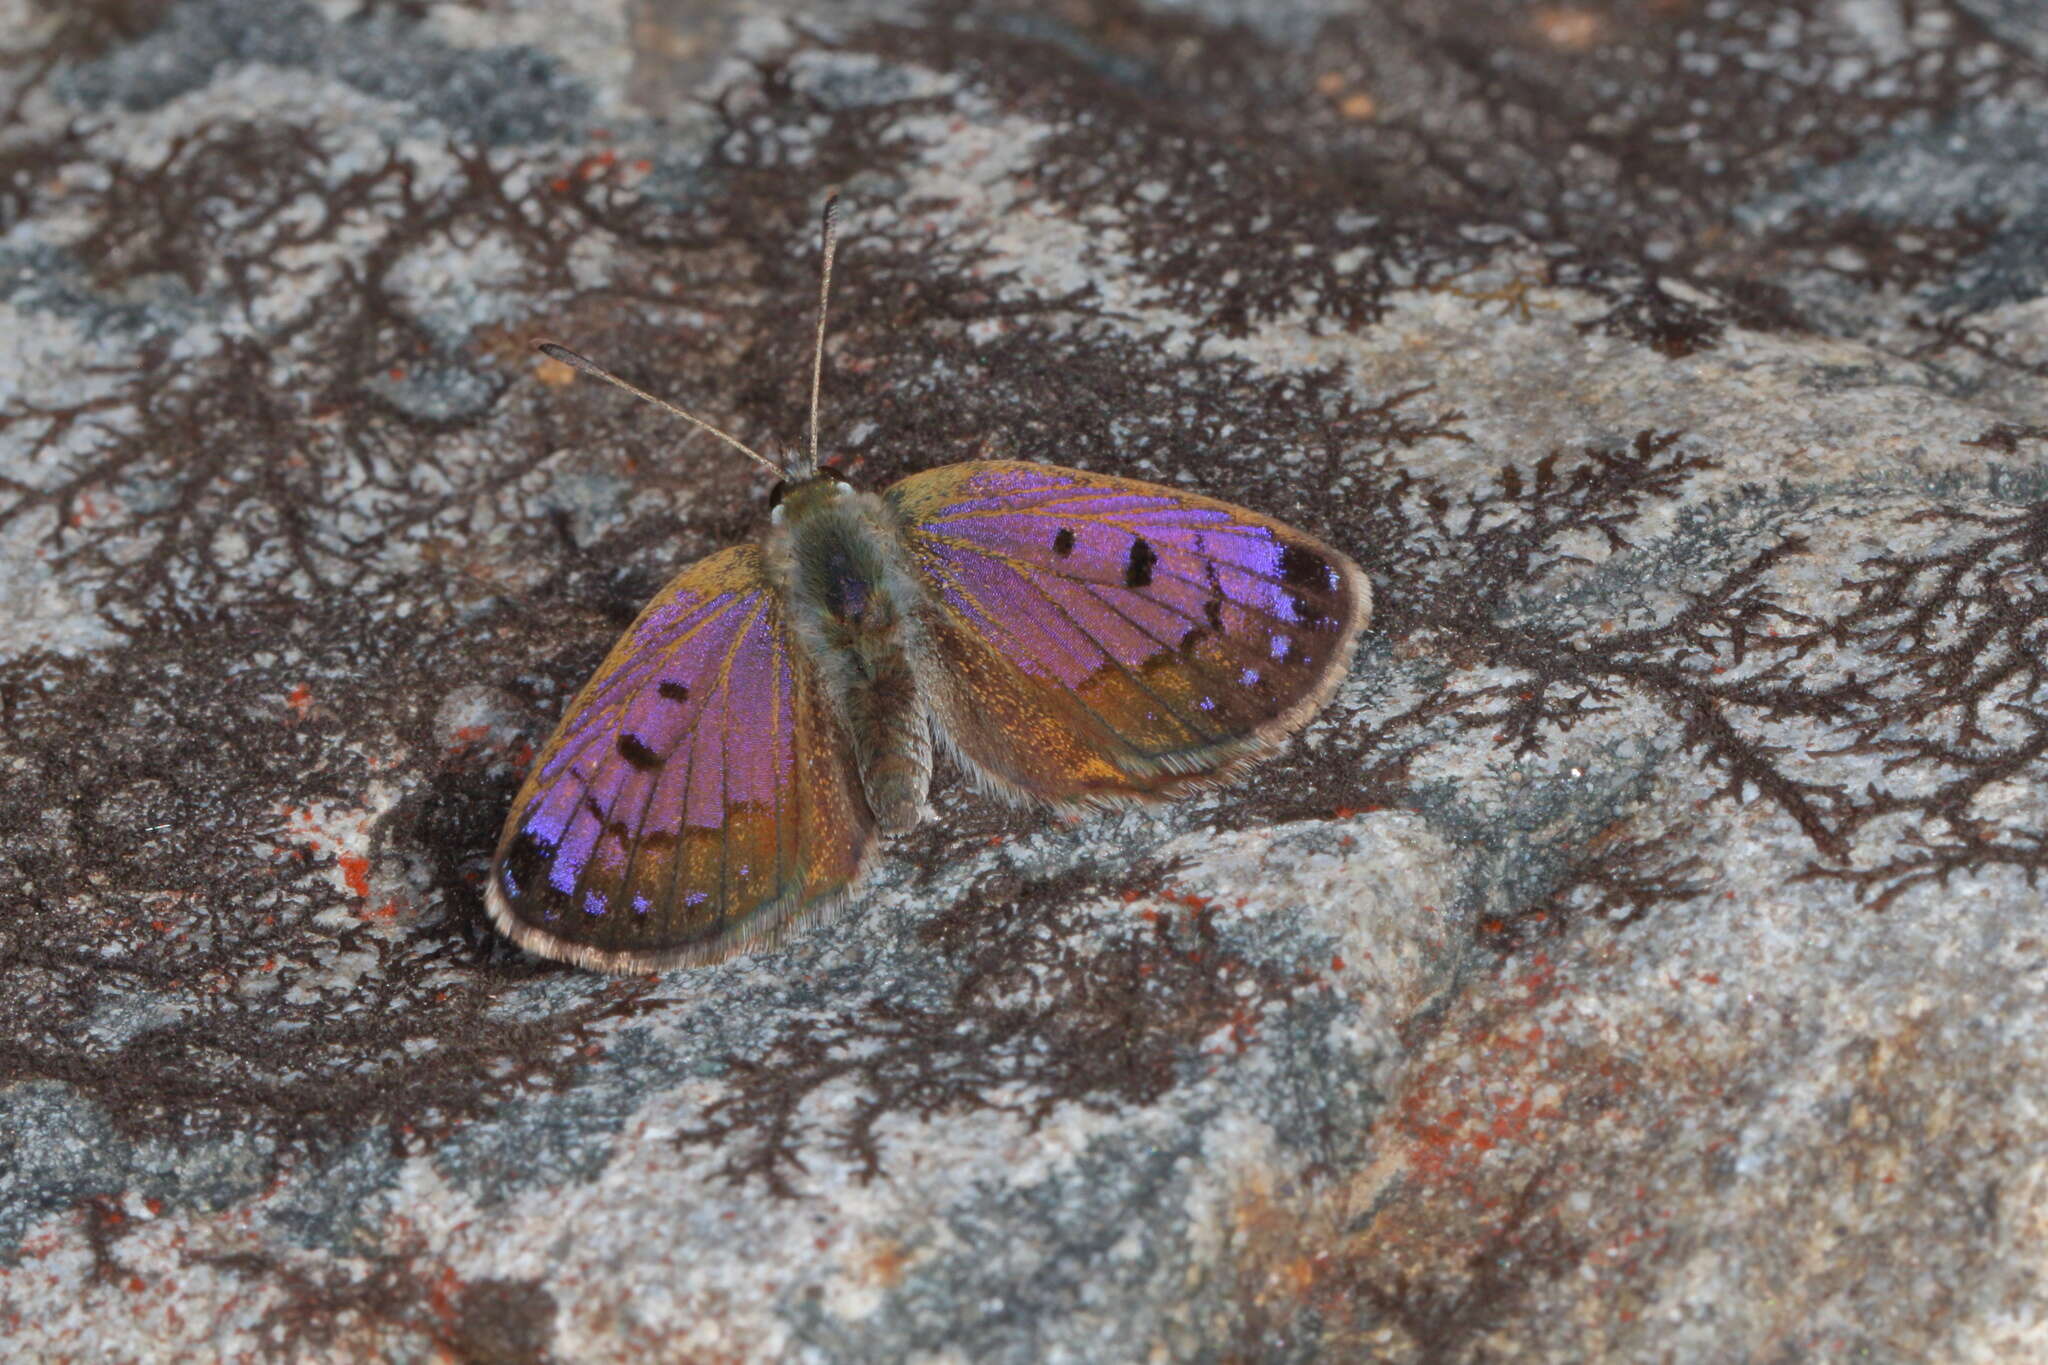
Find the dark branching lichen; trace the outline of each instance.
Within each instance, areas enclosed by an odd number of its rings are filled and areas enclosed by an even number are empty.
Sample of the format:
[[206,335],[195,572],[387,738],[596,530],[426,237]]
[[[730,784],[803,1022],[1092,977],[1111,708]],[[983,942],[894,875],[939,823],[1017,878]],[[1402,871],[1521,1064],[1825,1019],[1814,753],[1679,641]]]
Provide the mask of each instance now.
[[1850,585],[1860,597],[1856,606],[1825,626],[1829,637],[1881,662],[1859,686],[1856,709],[1838,724],[1845,750],[1880,758],[1895,780],[1871,785],[1850,799],[1847,822],[1881,832],[1869,859],[1815,865],[1807,876],[1847,882],[1880,908],[1915,886],[1968,874],[2018,873],[2032,887],[2048,869],[2048,835],[2031,812],[1989,799],[2000,787],[2038,793],[2048,772],[2048,500],[2009,515],[1991,516],[1946,508],[1918,517],[1962,530],[1950,548],[1874,557]]
[[[606,316],[588,344],[690,372],[739,401],[737,423],[796,429],[804,329],[796,322],[751,341],[674,326],[675,311],[791,290],[789,318],[803,317],[811,173],[733,165],[727,198],[692,215],[612,192],[623,170],[593,159],[557,166],[451,145],[458,173],[430,187],[400,152],[354,170],[311,128],[203,125],[139,166],[114,158],[65,204],[92,225],[73,250],[96,290],[167,277],[233,311],[289,283],[291,253],[374,225],[377,243],[319,282],[319,305],[206,355],[146,345],[117,370],[88,377],[87,398],[18,401],[0,416],[33,473],[0,486],[0,524],[34,529],[54,570],[97,607],[121,642],[84,660],[31,652],[0,666],[0,718],[15,774],[0,798],[2,1011],[21,1023],[0,1046],[0,1080],[61,1079],[98,1101],[129,1134],[249,1134],[289,1146],[336,1146],[370,1126],[423,1141],[531,1086],[564,1084],[591,1055],[600,1025],[641,1009],[646,982],[592,982],[569,1003],[507,1022],[495,1016],[501,992],[540,971],[482,931],[475,876],[515,779],[512,736],[450,746],[433,724],[441,699],[481,678],[526,707],[531,741],[616,626],[617,569],[678,532],[673,522],[632,528],[593,554],[540,518],[488,553],[469,548],[469,529],[518,511],[513,486],[576,436],[657,469],[671,435],[604,401],[561,402],[509,387],[522,350],[489,334],[452,338],[395,280],[407,256],[493,238],[513,254],[505,288],[553,301],[532,330]],[[427,419],[391,402],[377,380],[436,360],[474,367],[490,381],[473,414]],[[892,322],[951,315],[953,271],[922,292],[902,287],[909,251],[849,291],[853,312],[887,292]],[[380,779],[413,791],[377,834],[375,864],[320,837],[326,819],[362,807]],[[38,212],[84,144],[72,135],[12,153],[22,213]],[[622,252],[617,284],[579,292],[567,264],[578,239],[609,233]],[[110,996],[149,998],[164,1021],[134,1037],[108,1038],[94,1022]],[[886,162],[879,112],[848,118],[836,140],[846,167]],[[517,603],[490,594],[491,578],[525,552],[560,566]],[[713,495],[683,539],[729,540],[730,500]],[[369,960],[350,985],[332,984],[322,963],[355,952]],[[394,890],[379,878],[394,865],[425,868],[425,884]],[[810,110],[784,90],[775,117],[801,120]]]
[[[36,651],[0,663],[0,1016],[0,1081],[63,1080],[131,1133],[250,1133],[284,1147],[339,1145],[368,1129],[423,1142],[531,1087],[568,1085],[612,1022],[648,1007],[646,982],[589,982],[508,1023],[499,999],[541,972],[482,929],[476,883],[519,763],[634,605],[671,567],[754,529],[748,472],[735,462],[674,458],[674,428],[592,386],[542,393],[526,382],[525,337],[551,331],[756,440],[801,430],[817,191],[837,179],[887,183],[918,151],[905,122],[953,110],[948,95],[826,102],[775,60],[713,102],[714,131],[658,169],[604,138],[560,155],[446,145],[453,175],[427,174],[405,154],[346,156],[333,133],[280,121],[200,125],[139,163],[106,150],[90,128],[20,129],[0,147],[0,212],[8,225],[58,210],[85,226],[44,305],[120,341],[121,361],[0,411],[0,429],[26,453],[0,491],[0,526],[39,538],[47,567],[118,639],[83,659]],[[1867,564],[1842,614],[1795,608],[1784,580],[1803,547],[1787,536],[1688,580],[1690,602],[1658,624],[1578,631],[1522,609],[1580,568],[1567,547],[1593,538],[1620,553],[1714,458],[1669,434],[1549,455],[1506,451],[1494,484],[1471,494],[1430,473],[1429,452],[1464,442],[1456,392],[1412,391],[1361,404],[1336,372],[1283,375],[1107,325],[1089,293],[1048,297],[997,273],[973,231],[928,235],[915,203],[849,237],[836,303],[829,404],[837,454],[865,483],[990,451],[1200,484],[1308,527],[1357,556],[1376,581],[1382,639],[1444,664],[1441,688],[1273,766],[1227,817],[1254,821],[1417,802],[1412,773],[1444,732],[1484,733],[1510,755],[1536,756],[1611,706],[1651,704],[1720,793],[1780,810],[1814,848],[1813,876],[1847,881],[1881,905],[1910,887],[1988,868],[2038,875],[2042,835],[1977,807],[1998,784],[2042,780],[2043,510],[1952,515],[1952,543]],[[1388,3],[1328,19],[1310,61],[1275,38],[1117,2],[1040,11],[961,3],[833,39],[847,50],[940,69],[1050,130],[1024,194],[1036,210],[1120,221],[1132,269],[1170,306],[1232,335],[1286,313],[1329,328],[1369,329],[1406,287],[1463,288],[1501,244],[1606,303],[1591,325],[1672,356],[1712,346],[1728,325],[1801,326],[1780,274],[1847,241],[1864,253],[1848,289],[1916,290],[1989,228],[1956,218],[1889,249],[1867,216],[1757,226],[1736,214],[1802,164],[1841,161],[1908,120],[1940,119],[2032,69],[1955,4],[1929,3],[1976,57],[1918,49],[1845,89],[1835,74],[1857,40],[1816,3],[1586,11],[1631,33],[1588,57],[1514,5]],[[974,888],[926,929],[954,984],[942,1005],[874,1004],[794,1025],[746,1059],[692,1138],[724,1144],[730,1173],[784,1187],[814,1140],[876,1171],[884,1116],[1154,1098],[1246,1004],[1296,1009],[1297,975],[1219,952],[1205,911],[1073,949],[1079,905],[1118,886],[1075,878]],[[1628,917],[1699,891],[1704,874],[1624,819],[1491,930],[1505,940],[1588,907]],[[59,67],[145,35],[161,6],[91,3],[4,59],[12,112]],[[409,291],[408,263],[490,240],[498,297],[528,301],[515,321],[473,329],[434,314]],[[574,516],[535,514],[567,471],[604,471],[675,498],[580,539]],[[1853,788],[1781,751],[1783,726],[1931,780]],[[370,807],[379,782],[401,792],[364,865],[304,834],[321,819]],[[434,726],[443,698],[481,684],[510,708],[506,726],[453,743]],[[1936,319],[1922,327],[1929,354],[2035,365],[1996,335]],[[139,292],[256,339],[174,349]],[[841,1081],[862,1097],[830,1132],[800,1129],[802,1098]],[[467,375],[463,404],[430,413],[400,383],[424,370]],[[123,1038],[101,1024],[109,996],[154,1001],[163,1021]],[[1035,819],[973,804],[955,832],[984,839]],[[1825,674],[1826,646],[1866,651],[1882,670]],[[1977,439],[2008,453],[2037,430],[1998,426]],[[649,193],[671,171],[693,186],[687,197]],[[318,306],[274,311],[293,288],[317,292]],[[366,5],[401,29],[418,6]],[[360,952],[346,986],[322,964]],[[1341,91],[1380,91],[1373,118]]]
[[[728,1091],[709,1103],[679,1139],[725,1151],[724,1173],[733,1180],[758,1179],[777,1194],[790,1195],[806,1149],[824,1146],[855,1162],[864,1179],[883,1170],[877,1124],[887,1117],[996,1109],[1037,1124],[1062,1103],[1116,1106],[1149,1104],[1178,1082],[1201,1041],[1222,1032],[1240,1049],[1318,977],[1304,970],[1245,960],[1219,941],[1210,904],[1171,889],[1171,866],[1140,866],[1109,882],[1076,872],[1031,881],[1006,870],[988,874],[920,932],[954,981],[942,1004],[926,1008],[877,997],[858,1010],[793,1021],[757,1056],[728,1058]],[[1089,901],[1106,897],[1128,903],[1142,895],[1160,896],[1163,907],[1110,934],[1098,948],[1085,947]],[[801,1111],[820,1088],[847,1083],[855,1098],[846,1114],[815,1132]]]
[[284,1355],[331,1354],[408,1356],[424,1352],[453,1360],[483,1362],[539,1361],[547,1359],[558,1304],[543,1283],[492,1279],[464,1281],[452,1267],[438,1261],[417,1233],[402,1239],[397,1247],[357,1259],[338,1259],[311,1267],[284,1261],[263,1252],[213,1254],[195,1258],[207,1266],[259,1281],[280,1291],[255,1324],[255,1334],[268,1349]]

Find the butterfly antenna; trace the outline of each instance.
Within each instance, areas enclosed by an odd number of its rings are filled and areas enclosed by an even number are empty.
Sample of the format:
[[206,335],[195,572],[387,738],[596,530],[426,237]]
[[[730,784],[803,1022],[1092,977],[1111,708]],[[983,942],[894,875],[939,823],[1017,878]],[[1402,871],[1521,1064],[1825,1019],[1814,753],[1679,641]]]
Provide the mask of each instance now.
[[822,264],[814,350],[813,378],[810,401],[808,454],[810,474],[815,474],[820,465],[819,450],[819,415],[827,305],[836,247],[838,193],[836,189],[827,194],[822,213]]
[[609,372],[575,351],[552,341],[537,341],[534,348],[551,358],[606,382],[654,405],[713,435],[780,476],[785,474],[784,469],[721,429]]

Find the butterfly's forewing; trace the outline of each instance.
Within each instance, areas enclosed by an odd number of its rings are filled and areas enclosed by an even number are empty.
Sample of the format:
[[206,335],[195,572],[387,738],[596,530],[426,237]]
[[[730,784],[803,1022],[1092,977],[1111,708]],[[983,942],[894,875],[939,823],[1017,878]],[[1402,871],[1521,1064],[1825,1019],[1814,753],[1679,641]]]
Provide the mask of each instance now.
[[950,465],[906,478],[886,491],[930,598],[926,686],[953,747],[999,789],[1066,804],[1171,795],[1272,750],[1320,707],[1343,676],[1371,608],[1368,582],[1349,558],[1301,531],[1225,502],[1138,481],[1020,462],[990,461]]
[[645,970],[716,959],[773,940],[845,894],[876,838],[858,780],[813,668],[791,638],[780,597],[764,577],[760,550],[744,545],[715,554],[684,571],[643,611],[574,701],[516,797],[492,867],[486,902],[498,927],[530,951],[594,967]]

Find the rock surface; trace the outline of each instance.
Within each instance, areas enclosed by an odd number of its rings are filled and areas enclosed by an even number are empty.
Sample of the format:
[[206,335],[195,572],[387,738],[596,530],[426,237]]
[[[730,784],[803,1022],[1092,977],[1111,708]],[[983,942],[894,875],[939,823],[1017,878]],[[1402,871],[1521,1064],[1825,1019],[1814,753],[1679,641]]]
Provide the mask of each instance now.
[[[0,613],[0,1325],[11,1359],[914,1360],[2007,1360],[2048,1354],[2048,953],[2039,876],[2048,865],[2047,27],[2015,0],[1706,0],[859,4],[812,15],[739,0],[0,0]],[[938,823],[892,846],[858,911],[779,952],[657,978],[607,979],[524,959],[488,931],[477,885],[522,764],[622,625],[675,567],[759,528],[761,480],[655,413],[532,358],[527,338],[552,333],[759,443],[801,428],[818,199],[834,183],[848,213],[826,395],[829,446],[866,483],[978,454],[1040,459],[1192,485],[1312,528],[1367,568],[1381,608],[1347,685],[1281,760],[1185,806],[1072,821],[994,806],[947,778]]]

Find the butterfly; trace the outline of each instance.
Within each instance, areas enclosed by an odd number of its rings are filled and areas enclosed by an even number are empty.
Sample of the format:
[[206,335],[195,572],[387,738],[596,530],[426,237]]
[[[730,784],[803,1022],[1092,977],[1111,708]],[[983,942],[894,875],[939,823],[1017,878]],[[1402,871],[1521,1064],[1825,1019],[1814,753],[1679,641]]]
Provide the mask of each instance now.
[[911,475],[875,494],[818,460],[818,412],[837,196],[826,199],[808,448],[776,464],[717,428],[548,341],[544,353],[661,406],[777,472],[765,537],[712,554],[682,571],[639,615],[571,704],[516,795],[490,870],[485,902],[495,926],[527,951],[597,969],[642,971],[709,963],[772,945],[843,908],[883,835],[905,832],[926,819],[935,750],[943,750],[983,792],[1068,810],[1180,797],[1271,753],[1320,709],[1343,677],[1372,606],[1368,580],[1348,557],[1306,533],[1227,502],[1132,479],[1008,459],[956,463]]

